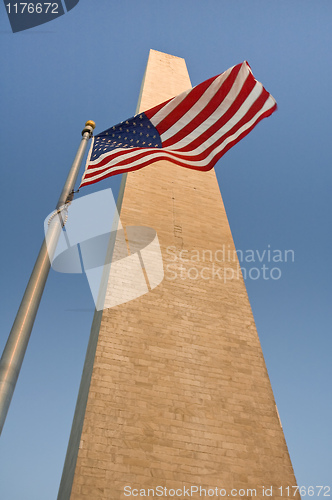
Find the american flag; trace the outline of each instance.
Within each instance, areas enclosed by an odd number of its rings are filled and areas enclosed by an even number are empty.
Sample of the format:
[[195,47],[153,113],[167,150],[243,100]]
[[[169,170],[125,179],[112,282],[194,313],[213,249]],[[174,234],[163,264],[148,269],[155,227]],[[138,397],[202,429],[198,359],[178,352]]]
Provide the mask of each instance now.
[[244,61],[223,73],[204,82],[159,105],[137,115],[96,135],[93,139],[80,187],[97,182],[110,176],[140,169],[159,160],[167,160],[178,165],[192,169],[206,171],[212,169],[217,161],[234,145],[250,132],[259,121],[273,113],[277,106],[274,99],[254,77],[248,63]]

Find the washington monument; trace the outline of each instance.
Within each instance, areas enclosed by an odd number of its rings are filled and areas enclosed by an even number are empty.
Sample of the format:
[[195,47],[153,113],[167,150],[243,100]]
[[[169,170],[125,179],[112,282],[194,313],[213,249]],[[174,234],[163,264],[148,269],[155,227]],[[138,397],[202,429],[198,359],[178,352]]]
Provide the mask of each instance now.
[[[213,496],[229,496],[235,498],[293,498],[292,489],[296,482],[263,356],[247,294],[237,258],[227,261],[228,272],[234,279],[220,280],[207,271],[214,263],[203,261],[201,255],[216,255],[223,247],[235,252],[233,240],[214,170],[201,172],[179,167],[166,161],[161,161],[124,176],[119,201],[122,226],[143,226],[155,229],[160,243],[165,275],[161,284],[135,299],[95,313],[59,494],[58,500],[116,500],[131,497],[151,496],[165,498],[207,498]],[[190,88],[191,84],[184,59],[151,50],[142,84],[137,111],[144,111]],[[196,253],[196,261],[187,262],[185,257]]]

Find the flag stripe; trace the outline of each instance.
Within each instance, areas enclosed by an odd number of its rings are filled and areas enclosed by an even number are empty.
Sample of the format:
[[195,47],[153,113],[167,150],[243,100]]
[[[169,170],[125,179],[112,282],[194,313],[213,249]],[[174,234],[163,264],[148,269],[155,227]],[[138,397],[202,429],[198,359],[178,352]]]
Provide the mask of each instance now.
[[[255,84],[255,80],[247,78],[240,90],[235,84],[227,95],[227,101],[223,100],[215,111],[204,120],[204,111],[185,127],[186,129],[186,134],[180,141],[176,141],[177,137],[174,136],[168,140],[161,136],[163,146],[171,146],[176,149],[184,147],[196,139],[203,135],[205,137],[213,134],[214,131],[225,125],[233,116],[241,106],[252,90]],[[207,113],[210,111],[207,105]],[[181,138],[181,132],[179,135]]]
[[[248,85],[246,92],[241,95],[241,99],[235,100],[225,114],[211,125],[205,133],[203,130],[204,125],[201,126],[190,135],[191,140],[189,145],[184,145],[185,141],[172,145],[173,149],[185,152],[188,151],[196,151],[200,146],[210,144],[215,142],[227,134],[236,124],[240,125],[240,122],[252,108],[248,103],[254,97],[256,99],[262,91],[261,87],[251,82],[254,86],[254,87]],[[242,99],[246,97],[244,101]]]
[[[179,128],[189,124],[198,117],[201,113],[205,112],[206,116],[213,112],[216,107],[224,100],[228,93],[229,88],[229,84],[233,85],[240,68],[235,67],[232,73],[226,72],[227,75],[224,74],[214,78],[214,80],[211,84],[199,98],[196,102],[192,104],[190,109],[184,114],[177,119],[175,114],[171,116],[172,120],[169,120],[168,124],[168,128],[161,128],[159,124],[154,122],[153,117],[151,121],[165,141],[172,137],[175,133],[179,132]],[[178,122],[180,118],[181,123]]]
[[210,79],[195,87],[185,94],[186,94],[182,101],[173,108],[171,112],[166,109],[161,111],[156,115],[150,118],[148,111],[146,114],[161,135],[163,134],[187,113],[191,111],[194,115],[196,111],[202,109],[214,96],[219,90],[222,84],[229,74],[230,70],[216,77]]
[[[177,123],[167,130],[167,132],[162,134],[162,140],[165,147],[176,143],[187,136],[206,120],[214,121],[214,115],[218,116],[218,111],[219,107],[222,107],[225,100],[231,98],[232,94],[235,96],[238,89],[234,90],[233,86],[235,80],[238,76],[234,70],[225,81],[219,91],[205,106],[195,109],[190,113],[186,113],[187,120],[185,125],[180,128]],[[157,129],[159,132],[159,127]]]
[[184,92],[173,98],[169,101],[166,101],[165,106],[161,107],[161,108],[156,114],[152,115],[152,112],[154,108],[151,110],[145,111],[146,116],[150,119],[153,117],[154,119],[154,123],[159,123],[170,113],[175,109],[184,101],[187,96],[187,95],[191,93],[193,89],[189,89],[189,90]]

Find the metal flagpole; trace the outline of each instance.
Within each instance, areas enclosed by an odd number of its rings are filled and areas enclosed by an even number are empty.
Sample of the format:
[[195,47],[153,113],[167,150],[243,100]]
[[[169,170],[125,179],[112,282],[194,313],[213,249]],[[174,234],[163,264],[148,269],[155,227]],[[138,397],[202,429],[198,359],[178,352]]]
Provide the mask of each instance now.
[[[22,364],[29,339],[50,268],[52,256],[50,252],[54,251],[61,231],[62,224],[55,220],[56,216],[53,221],[49,226],[47,233],[47,245],[45,238],[42,245],[23,297],[9,336],[0,361],[0,434],[1,434]],[[61,209],[71,197],[88,141],[91,137],[96,124],[90,120],[86,122],[85,127],[82,132],[82,139],[56,207],[57,212],[61,218]]]

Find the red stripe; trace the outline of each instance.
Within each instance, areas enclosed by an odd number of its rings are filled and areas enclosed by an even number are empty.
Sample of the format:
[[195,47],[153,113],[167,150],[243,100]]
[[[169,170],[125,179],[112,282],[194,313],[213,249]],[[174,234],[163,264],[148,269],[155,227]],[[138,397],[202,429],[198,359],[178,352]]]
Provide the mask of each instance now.
[[[189,165],[184,163],[179,159],[175,158],[171,160],[168,158],[162,158],[184,167],[196,170],[200,170],[205,171],[212,169],[218,160],[232,147],[241,140],[263,119],[269,116],[277,109],[277,105],[275,103],[274,106],[263,113],[257,119],[249,128],[244,131],[236,138],[225,146],[220,152],[215,155],[207,165],[203,167],[199,166],[195,166],[195,164]],[[145,161],[143,166],[144,166],[150,163]],[[212,148],[214,151],[215,147]]]
[[[227,123],[241,106],[250,93],[256,83],[254,78],[249,74],[240,92],[225,114],[211,127],[202,133],[199,138],[196,139],[188,145],[184,147],[181,151],[188,151],[196,148],[192,144],[198,141],[198,145],[205,141],[210,136]],[[204,121],[218,106],[226,96],[224,94],[223,96],[224,90],[220,89],[221,93],[216,99],[216,104],[215,108],[211,107],[211,113],[209,113],[210,108],[210,104],[191,122],[182,129],[179,133],[162,143],[164,147],[170,147],[174,144],[188,135]],[[211,106],[215,106],[213,102]]]
[[[135,155],[134,157],[130,157],[118,162],[111,167],[108,166],[109,162],[113,160],[117,156],[108,157],[103,160],[103,162],[100,162],[100,167],[98,163],[98,165],[89,165],[87,170],[85,173],[85,178],[93,177],[95,175],[102,173],[106,171],[110,168],[113,168],[121,166],[126,166],[134,161],[139,160],[152,153],[158,152],[162,152],[162,149],[146,148],[135,148],[136,151],[141,151],[140,154]],[[91,170],[91,168],[96,168],[97,166],[97,170]],[[152,161],[157,161],[156,159]],[[104,164],[106,166],[103,168]]]
[[175,96],[170,99],[152,108],[147,111],[144,111],[144,114],[150,119],[167,104],[175,98],[177,96]]
[[[186,113],[188,112],[197,101],[204,93],[211,84],[219,75],[216,76],[200,84],[192,89],[189,93],[178,105],[174,110],[173,110],[158,124],[157,129],[160,135],[170,128],[175,123]],[[149,113],[146,113],[146,116],[150,119]]]
[[[204,159],[214,150],[226,140],[233,135],[242,127],[252,119],[256,114],[264,105],[266,101],[270,95],[264,88],[263,92],[242,118],[225,134],[224,134],[216,141],[208,147],[201,153],[191,158],[192,161],[196,162]],[[184,148],[175,152],[181,156],[181,153],[185,153]],[[254,125],[260,121],[260,116],[255,120]],[[196,149],[197,148],[193,147],[189,151]],[[251,125],[250,130],[253,129]],[[191,146],[195,145],[193,142]],[[227,144],[226,148],[229,149]],[[185,158],[185,155],[182,156]]]
[[231,148],[251,132],[252,129],[263,119],[269,116],[277,109],[277,105],[275,104],[272,108],[268,110],[261,115],[259,117],[253,124],[253,125],[246,130],[241,134],[234,140],[229,143],[222,151],[215,155],[215,156],[209,164],[208,169],[206,166],[203,170],[209,170],[214,167],[214,166],[221,157]]
[[[102,159],[99,163],[90,163],[88,167],[90,169],[102,168],[102,167],[107,165],[111,160],[119,156],[119,157],[130,152],[140,151],[144,148],[136,147],[137,148],[132,148],[125,150],[120,151],[118,150],[114,150],[104,154],[108,155]],[[149,148],[145,148],[143,149],[147,149]]]
[[81,187],[88,185],[91,185],[107,178],[116,175],[122,174],[128,172],[135,171],[141,169],[143,165],[144,166],[146,166],[155,162],[156,161],[149,161],[151,162],[146,162],[142,165],[142,164],[132,167],[129,167],[120,171],[112,172],[111,172],[104,176],[95,180],[89,181],[88,179],[86,182],[86,177],[82,182],[80,186]]
[[[207,140],[214,134],[220,130],[230,121],[246,100],[253,89],[256,83],[249,75],[243,90],[238,96],[227,111],[217,122],[204,132],[197,138],[185,147],[178,149],[179,152],[184,152],[193,151]],[[235,127],[240,128],[238,125],[242,126],[242,125],[250,120],[249,116],[253,117],[255,115],[249,113],[253,107],[253,104],[241,120],[237,122],[231,130],[233,134]],[[230,135],[230,131],[220,137],[218,141],[219,144]],[[267,92],[267,94],[262,105],[264,104],[269,95]],[[261,103],[261,96],[258,98]]]
[[[209,117],[218,107],[224,100],[228,94],[231,89],[238,74],[240,70],[242,65],[238,65],[233,68],[231,72],[227,78],[223,83],[220,88],[210,101],[209,101],[204,109],[190,122],[186,125],[175,135],[163,142],[163,146],[167,147],[183,139],[187,135],[189,134]],[[160,134],[159,129],[159,125],[157,125],[157,129]]]

